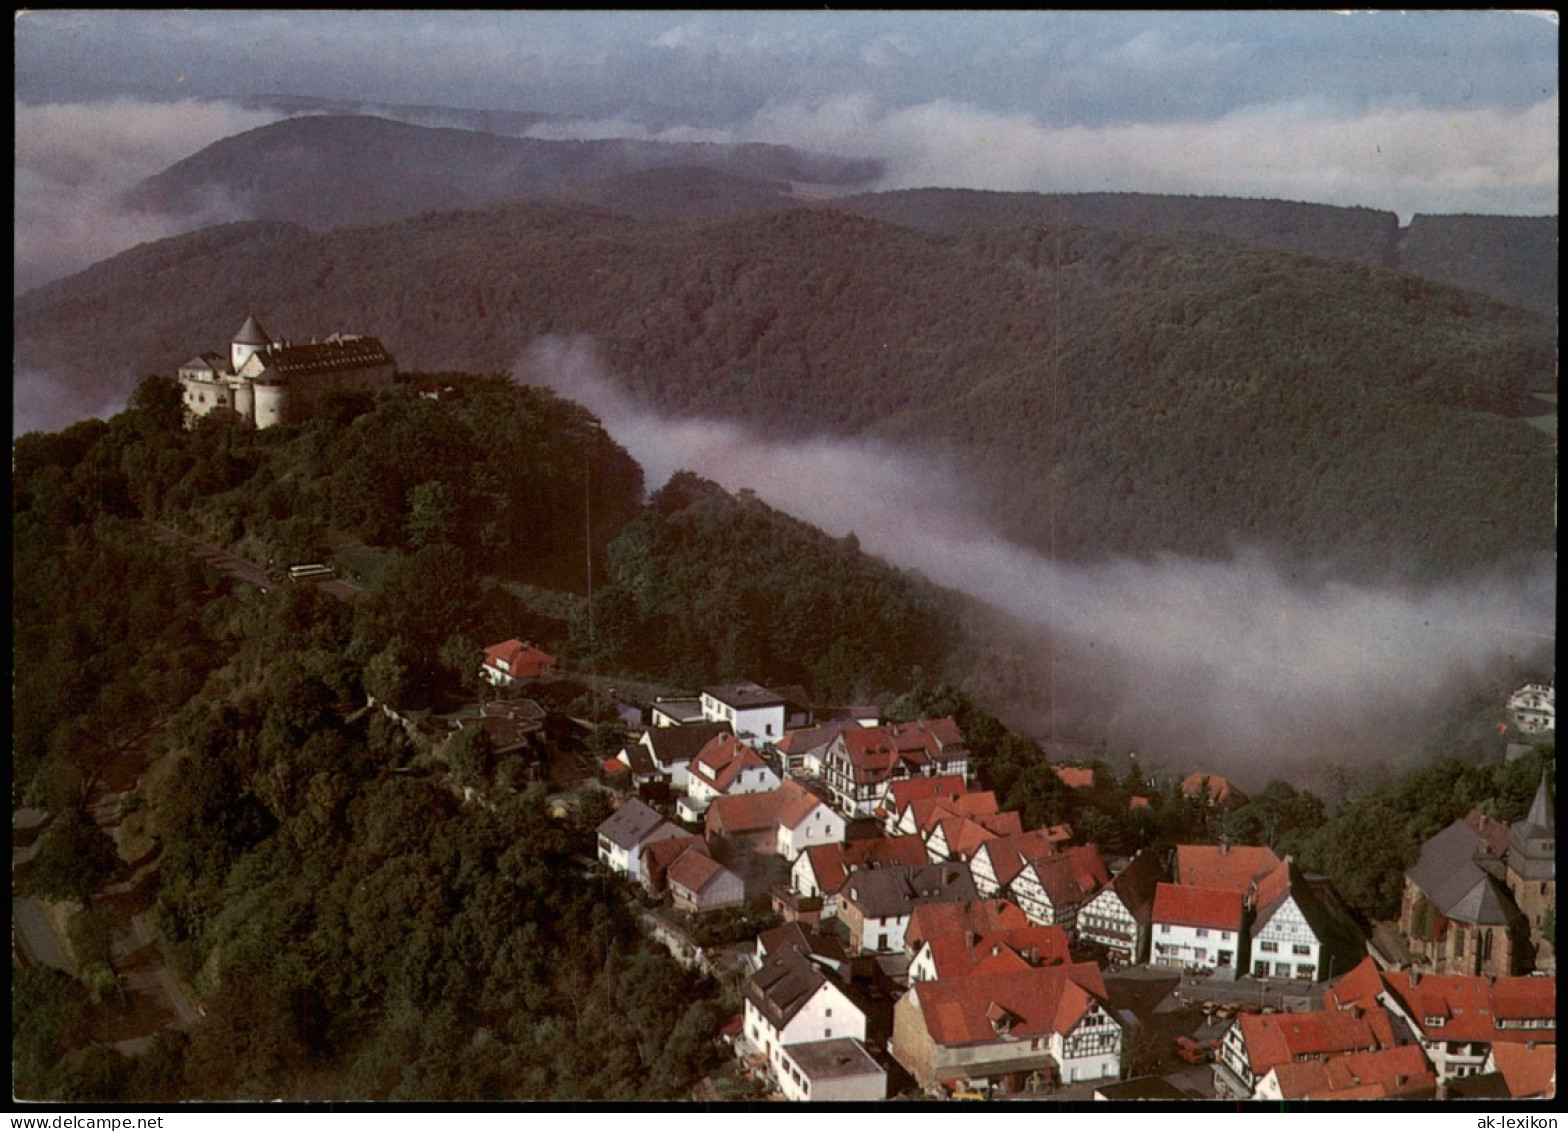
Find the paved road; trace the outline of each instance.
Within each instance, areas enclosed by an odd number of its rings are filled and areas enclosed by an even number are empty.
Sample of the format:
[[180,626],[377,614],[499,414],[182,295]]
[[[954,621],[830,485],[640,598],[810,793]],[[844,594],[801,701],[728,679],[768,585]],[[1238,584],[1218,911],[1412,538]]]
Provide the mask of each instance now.
[[75,973],[55,933],[40,902],[34,899],[13,897],[13,949],[26,963],[46,965],[69,973]]
[[[178,548],[242,582],[265,591],[272,584],[263,566],[237,557],[220,548],[206,543],[160,524],[148,522],[154,541]],[[349,600],[363,592],[363,588],[340,578],[334,578],[314,583],[320,589],[342,600]]]

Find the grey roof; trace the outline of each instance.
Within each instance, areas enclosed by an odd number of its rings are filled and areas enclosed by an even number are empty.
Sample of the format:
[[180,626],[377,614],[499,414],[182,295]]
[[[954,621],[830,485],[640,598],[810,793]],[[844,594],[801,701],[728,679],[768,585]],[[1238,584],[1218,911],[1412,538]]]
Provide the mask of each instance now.
[[886,1072],[871,1056],[865,1046],[855,1038],[833,1038],[824,1040],[797,1043],[787,1046],[785,1051],[806,1077],[814,1081],[875,1075],[885,1076]]
[[732,732],[728,722],[704,722],[671,727],[652,727],[645,734],[645,739],[651,746],[655,760],[662,766],[668,766],[676,762],[688,762],[715,736]]
[[1531,878],[1545,879],[1554,876],[1555,841],[1555,819],[1544,771],[1529,811],[1523,820],[1513,823],[1509,835],[1509,857],[1514,870]]
[[263,346],[272,344],[272,340],[254,316],[250,315],[232,340],[235,344],[254,345]]
[[641,844],[647,836],[664,823],[664,818],[649,806],[635,798],[627,801],[598,827],[597,832],[621,848],[631,850]]
[[1422,845],[1418,860],[1406,873],[1407,879],[1418,887],[1447,918],[1474,924],[1505,924],[1518,915],[1501,885],[1481,865],[1493,859],[1484,839],[1465,819],[1459,819]]
[[840,898],[853,904],[866,917],[904,917],[910,915],[914,907],[927,903],[974,902],[980,899],[967,862],[946,862],[926,865],[898,865],[854,872],[840,890]]

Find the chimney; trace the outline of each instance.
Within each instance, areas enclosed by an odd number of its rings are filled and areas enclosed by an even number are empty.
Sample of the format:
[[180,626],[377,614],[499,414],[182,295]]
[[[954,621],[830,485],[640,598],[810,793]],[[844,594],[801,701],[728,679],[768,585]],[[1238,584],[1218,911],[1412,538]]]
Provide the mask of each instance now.
[[1418,988],[1420,979],[1419,974],[1414,968],[1409,971],[1409,987],[1412,991]]

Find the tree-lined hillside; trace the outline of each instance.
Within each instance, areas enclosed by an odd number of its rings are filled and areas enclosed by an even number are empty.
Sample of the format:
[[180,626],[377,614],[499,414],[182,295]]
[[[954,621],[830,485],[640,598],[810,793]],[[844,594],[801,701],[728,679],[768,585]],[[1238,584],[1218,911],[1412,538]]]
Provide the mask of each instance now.
[[[18,365],[102,386],[173,368],[197,350],[220,345],[249,310],[294,340],[342,329],[380,335],[406,368],[515,369],[542,335],[592,335],[614,379],[664,412],[734,418],[777,438],[814,433],[879,437],[916,452],[957,458],[1009,537],[1072,558],[1173,551],[1224,556],[1238,540],[1302,558],[1442,574],[1553,545],[1554,449],[1548,436],[1506,417],[1555,383],[1555,335],[1549,320],[1378,268],[1242,248],[1221,239],[1036,226],[961,233],[926,232],[833,211],[806,210],[708,221],[639,223],[588,209],[522,206],[314,233],[288,225],[233,225],[143,247],[19,299],[14,307]],[[166,299],[152,310],[140,298],[151,289]]]

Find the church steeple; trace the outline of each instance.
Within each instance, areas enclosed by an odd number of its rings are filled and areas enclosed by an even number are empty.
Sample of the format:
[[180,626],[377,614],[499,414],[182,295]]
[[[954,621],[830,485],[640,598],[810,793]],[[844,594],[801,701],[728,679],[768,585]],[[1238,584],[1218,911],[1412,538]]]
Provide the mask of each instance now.
[[272,345],[272,340],[253,315],[249,315],[231,343],[231,370],[236,373],[255,354]]

